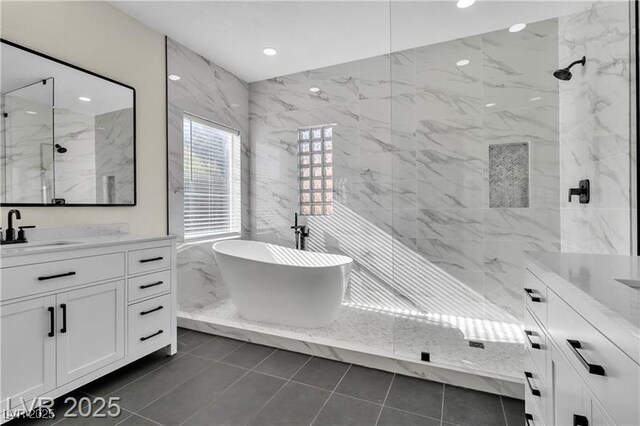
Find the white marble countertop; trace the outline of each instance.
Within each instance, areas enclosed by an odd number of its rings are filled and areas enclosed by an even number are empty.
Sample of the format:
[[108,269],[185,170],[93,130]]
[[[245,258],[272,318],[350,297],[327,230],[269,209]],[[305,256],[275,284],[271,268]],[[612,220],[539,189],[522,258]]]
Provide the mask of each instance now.
[[627,285],[617,280],[640,281],[640,257],[632,256],[582,254],[536,252],[528,252],[526,256],[526,267],[567,303],[629,356],[640,364],[640,288]]
[[33,235],[27,235],[29,242],[2,246],[0,250],[0,258],[6,258],[27,255],[48,253],[69,250],[84,249],[114,245],[149,242],[177,238],[170,235],[141,235],[125,232],[113,226],[108,226],[73,228],[56,228],[35,230],[30,230]]

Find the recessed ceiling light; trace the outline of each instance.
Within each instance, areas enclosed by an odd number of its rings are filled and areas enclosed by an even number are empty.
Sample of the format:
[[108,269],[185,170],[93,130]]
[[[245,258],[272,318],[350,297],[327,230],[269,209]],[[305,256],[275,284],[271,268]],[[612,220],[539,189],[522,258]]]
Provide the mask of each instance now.
[[320,91],[320,88],[316,87],[311,87],[309,90],[314,93],[316,93]]
[[490,107],[489,108],[494,106],[497,104],[495,103],[488,103],[487,102],[486,107]]
[[457,3],[457,7],[463,9],[463,8],[467,8],[473,5],[476,1],[477,0],[458,0]]
[[538,96],[539,97],[534,97],[530,98],[530,101],[537,101],[542,99],[542,98]]
[[181,77],[177,75],[173,74],[170,74],[168,77],[169,80],[173,81],[177,81],[181,79]]
[[263,53],[268,56],[274,56],[278,53],[276,49],[268,47],[263,49]]
[[39,113],[35,112],[37,111],[25,110],[25,113],[28,114],[32,115],[36,115]]
[[524,23],[518,23],[513,25],[509,28],[509,32],[514,33],[521,31],[526,28],[526,24]]
[[459,67],[465,66],[469,64],[471,62],[467,59],[464,59],[460,60],[455,64]]
[[85,102],[90,102],[92,98],[81,96],[77,98],[79,99],[78,100]]

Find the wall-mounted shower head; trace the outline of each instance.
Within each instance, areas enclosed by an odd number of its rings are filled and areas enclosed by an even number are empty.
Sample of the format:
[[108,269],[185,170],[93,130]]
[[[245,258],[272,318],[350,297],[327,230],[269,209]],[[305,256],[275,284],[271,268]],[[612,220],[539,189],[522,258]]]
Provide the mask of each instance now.
[[55,147],[57,152],[62,154],[67,152],[67,148],[62,147],[60,144],[55,144],[54,147]]
[[579,60],[575,61],[568,66],[568,67],[556,70],[553,74],[556,78],[560,80],[567,81],[571,79],[572,78],[572,74],[570,70],[574,65],[580,64],[585,67],[586,61],[586,57],[584,56]]

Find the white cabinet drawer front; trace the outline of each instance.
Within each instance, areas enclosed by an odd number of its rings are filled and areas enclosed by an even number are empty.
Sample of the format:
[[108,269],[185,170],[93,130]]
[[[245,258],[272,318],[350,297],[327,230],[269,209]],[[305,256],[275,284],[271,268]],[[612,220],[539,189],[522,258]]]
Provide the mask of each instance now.
[[157,349],[169,343],[171,335],[171,296],[167,294],[129,306],[129,350],[131,354]]
[[135,277],[128,280],[128,297],[129,301],[132,301],[159,294],[170,291],[171,287],[171,270],[157,272]]
[[171,248],[168,246],[155,248],[131,251],[128,254],[128,270],[129,274],[136,274],[169,268],[171,265]]
[[640,424],[640,367],[553,292],[549,291],[549,332],[552,339],[597,398],[616,423],[621,424]]
[[536,368],[543,378],[546,376],[546,360],[547,346],[546,337],[542,329],[534,318],[529,309],[525,309],[524,316],[524,321],[525,345],[529,353],[532,358]]
[[526,270],[525,277],[524,293],[525,303],[525,307],[529,309],[534,315],[543,327],[546,327],[547,323],[547,286],[532,273],[528,270]]
[[544,419],[540,414],[538,409],[532,399],[534,397],[526,390],[525,397],[525,426],[541,426],[545,425]]
[[124,275],[125,266],[124,252],[71,259],[62,261],[49,262],[2,269],[2,299],[5,300],[50,291],[55,291],[73,286],[120,277]]
[[550,398],[549,391],[550,387],[548,386],[544,377],[540,375],[540,371],[536,365],[534,365],[533,360],[527,353],[524,361],[525,375],[525,395],[530,397],[531,401],[535,403],[535,405],[538,409],[539,413],[546,413]]

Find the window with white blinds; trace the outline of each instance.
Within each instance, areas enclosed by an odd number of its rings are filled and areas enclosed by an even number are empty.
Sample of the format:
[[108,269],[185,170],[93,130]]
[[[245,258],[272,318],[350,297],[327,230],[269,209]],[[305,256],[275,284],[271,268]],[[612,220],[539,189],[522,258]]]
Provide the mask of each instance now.
[[241,203],[240,138],[239,132],[200,118],[185,114],[183,123],[184,135],[184,238],[190,239],[239,235],[241,227]]

